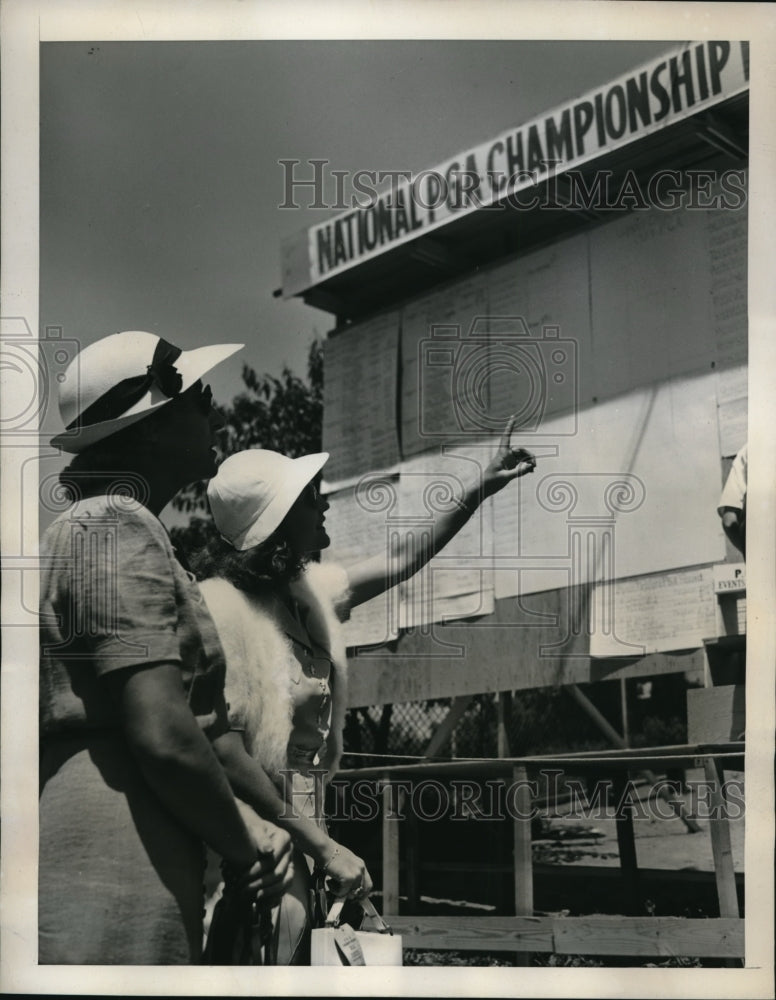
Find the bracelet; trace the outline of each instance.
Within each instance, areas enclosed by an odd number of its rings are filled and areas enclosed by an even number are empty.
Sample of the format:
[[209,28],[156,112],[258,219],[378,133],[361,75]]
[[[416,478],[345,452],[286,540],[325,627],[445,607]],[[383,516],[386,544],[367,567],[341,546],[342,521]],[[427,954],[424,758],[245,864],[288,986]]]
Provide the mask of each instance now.
[[332,855],[329,860],[325,863],[321,869],[321,871],[325,874],[327,873],[328,869],[331,864],[341,852],[339,847],[335,847],[335,849]]

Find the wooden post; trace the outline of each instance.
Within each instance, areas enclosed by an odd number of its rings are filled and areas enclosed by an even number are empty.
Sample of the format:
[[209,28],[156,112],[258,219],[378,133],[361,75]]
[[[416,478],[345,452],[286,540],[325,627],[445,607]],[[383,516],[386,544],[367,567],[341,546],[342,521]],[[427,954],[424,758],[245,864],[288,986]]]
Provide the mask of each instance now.
[[628,712],[627,689],[627,681],[624,677],[620,679],[620,694],[621,708],[622,730],[623,740],[625,747],[630,747],[629,717]]
[[[513,824],[514,894],[515,916],[533,916],[534,906],[531,823],[532,803],[526,768],[521,765],[515,765],[512,770],[512,781],[515,788],[514,803],[515,815]],[[530,953],[518,952],[514,958],[518,966],[529,966],[531,961]]]
[[[420,861],[419,842],[418,819],[413,809],[409,809],[406,814],[405,825],[406,888],[407,892],[409,913],[414,914],[418,913],[420,908],[420,891],[419,868]],[[399,791],[401,803],[405,801],[405,793],[403,789]]]
[[510,757],[509,730],[511,718],[511,692],[499,692],[497,698],[497,757]]
[[633,807],[626,799],[625,793],[628,789],[627,773],[619,772],[613,776],[613,791],[616,808],[616,829],[623,881],[626,896],[625,915],[641,915],[643,911],[640,890],[633,818]]
[[712,844],[720,917],[740,917],[734,870],[729,825],[719,771],[715,759],[707,756],[704,760],[704,771],[710,787],[710,803],[711,815],[709,821],[709,830]]
[[399,845],[399,822],[398,815],[400,803],[396,801],[396,811],[394,811],[393,795],[401,790],[394,789],[389,776],[385,775],[382,795],[383,805],[382,830],[383,853],[382,866],[382,914],[399,914],[399,872],[400,868]]
[[[574,684],[564,686],[571,696],[590,717],[615,746],[621,749],[627,749],[627,744],[623,738],[605,718],[581,690]],[[664,799],[675,813],[683,822],[689,831],[694,833],[699,832],[701,828],[693,818],[686,815],[681,803],[677,802],[663,786],[659,791],[660,797]],[[650,770],[641,771],[647,781],[654,785],[656,781],[656,775]]]

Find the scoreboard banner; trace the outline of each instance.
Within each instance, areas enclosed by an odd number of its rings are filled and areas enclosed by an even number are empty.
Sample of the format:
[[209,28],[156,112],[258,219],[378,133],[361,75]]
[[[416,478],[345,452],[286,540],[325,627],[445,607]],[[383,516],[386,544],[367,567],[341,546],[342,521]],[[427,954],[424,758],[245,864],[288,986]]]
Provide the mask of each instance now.
[[[350,208],[284,242],[283,250],[283,295],[291,296],[477,210],[530,209],[540,205],[538,186],[619,148],[716,105],[749,89],[748,43],[725,41],[690,42],[612,81],[419,174],[358,171],[351,178],[353,192]],[[613,207],[638,207],[645,196],[629,171],[621,183]],[[580,176],[574,176],[576,197],[584,204],[600,196],[600,191],[591,190]],[[657,186],[648,197],[662,207],[678,207],[667,188]]]

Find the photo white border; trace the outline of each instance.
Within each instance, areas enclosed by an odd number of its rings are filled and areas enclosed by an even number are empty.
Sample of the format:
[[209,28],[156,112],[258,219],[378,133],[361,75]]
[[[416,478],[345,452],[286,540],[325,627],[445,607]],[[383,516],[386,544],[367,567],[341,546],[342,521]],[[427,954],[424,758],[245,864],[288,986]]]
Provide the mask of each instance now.
[[[156,3],[107,0],[4,0],[0,6],[2,57],[2,316],[24,317],[35,334],[38,328],[38,150],[39,42],[44,41],[403,38],[650,40],[685,38],[749,39],[751,45],[749,225],[750,388],[748,533],[759,545],[748,555],[747,808],[746,863],[746,969],[479,969],[454,967],[357,970],[274,969],[135,967],[40,967],[36,966],[37,746],[33,721],[37,717],[37,637],[32,629],[4,627],[2,686],[2,856],[0,860],[0,988],[4,992],[64,994],[214,995],[511,996],[773,997],[773,859],[774,825],[773,770],[776,573],[776,518],[774,514],[776,314],[773,120],[776,106],[776,9],[765,3],[642,3],[571,0],[524,2],[520,0],[373,0],[282,2],[275,0],[160,0]],[[24,448],[0,448],[4,499],[0,538],[4,554],[33,551],[38,538],[19,538],[20,526],[34,534],[34,521],[21,518],[22,499],[8,485],[18,483]],[[4,574],[2,622],[12,627],[21,606],[20,575],[11,566]],[[2,414],[14,412],[9,373],[0,372]]]

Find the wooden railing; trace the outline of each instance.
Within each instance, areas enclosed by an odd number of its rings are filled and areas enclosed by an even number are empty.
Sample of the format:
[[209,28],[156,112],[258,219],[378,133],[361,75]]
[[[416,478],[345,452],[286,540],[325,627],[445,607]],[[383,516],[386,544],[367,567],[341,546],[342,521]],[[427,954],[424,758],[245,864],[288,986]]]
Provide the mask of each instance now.
[[[413,948],[551,953],[560,955],[713,957],[741,962],[744,957],[744,921],[740,913],[723,782],[724,770],[744,771],[744,742],[711,745],[693,744],[633,750],[601,751],[563,755],[438,763],[431,762],[339,772],[338,781],[376,781],[382,789],[382,912],[393,928],[402,934],[404,947]],[[632,915],[563,917],[534,915],[529,778],[542,771],[560,769],[580,775],[611,779],[615,790],[626,785],[629,774],[666,769],[702,769],[711,791],[710,804],[716,811],[707,822],[712,845],[719,916],[710,918],[658,917]],[[501,779],[514,782],[516,798],[511,821],[513,825],[513,858],[512,873],[514,916],[427,916],[399,914],[400,833],[403,823],[395,809],[397,792],[429,778],[441,781],[464,778],[482,782]],[[636,900],[640,892],[632,813],[625,807],[615,814],[622,880],[628,897]],[[411,888],[410,899],[417,899],[418,853],[416,844],[408,844],[407,878]],[[416,838],[415,825],[408,823],[406,837]],[[636,905],[631,913],[645,912]]]

